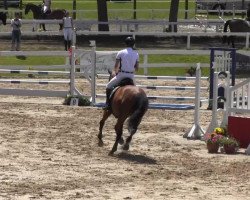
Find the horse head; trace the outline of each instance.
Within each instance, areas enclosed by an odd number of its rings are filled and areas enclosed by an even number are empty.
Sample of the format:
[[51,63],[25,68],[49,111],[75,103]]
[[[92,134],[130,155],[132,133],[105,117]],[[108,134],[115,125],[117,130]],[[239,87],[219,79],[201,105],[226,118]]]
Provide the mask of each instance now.
[[30,9],[33,13],[34,20],[35,19],[40,19],[42,14],[42,5],[37,5],[30,3],[29,3],[25,5],[25,15],[29,13]]
[[31,4],[29,3],[25,5],[25,14],[26,16],[29,12],[31,8]]

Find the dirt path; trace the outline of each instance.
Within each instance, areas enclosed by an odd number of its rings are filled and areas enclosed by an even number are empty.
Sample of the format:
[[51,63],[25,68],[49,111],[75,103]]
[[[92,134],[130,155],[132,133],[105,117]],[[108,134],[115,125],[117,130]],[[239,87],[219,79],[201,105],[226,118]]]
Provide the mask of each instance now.
[[[111,116],[104,129],[104,147],[98,147],[97,142],[98,125],[102,114],[102,109],[87,107],[71,107],[62,105],[63,99],[53,98],[41,98],[0,96],[0,180],[0,199],[6,200],[47,199],[65,199],[118,200],[122,199],[129,200],[179,200],[183,199],[188,200],[248,200],[250,196],[249,190],[250,186],[249,180],[250,174],[250,157],[243,154],[244,148],[238,154],[229,156],[224,154],[208,154],[204,142],[198,140],[192,141],[184,139],[183,134],[190,130],[193,124],[193,110],[183,111],[157,110],[148,110],[136,134],[133,139],[130,151],[126,152],[119,151],[114,157],[107,156],[114,142],[115,135],[114,131],[115,119]],[[39,50],[63,50],[63,45],[59,43],[50,44],[39,42]],[[211,112],[203,108],[200,121],[202,127],[206,129],[211,119]],[[27,42],[23,50],[35,50],[37,46]],[[9,41],[0,44],[1,51],[9,48]]]
[[[0,122],[1,126],[0,139],[0,157],[1,161],[0,184],[0,199],[91,199],[95,200],[106,199],[124,199],[149,200],[178,199],[192,200],[196,199],[243,200],[249,199],[250,157],[243,154],[243,148],[239,154],[229,156],[224,154],[208,154],[204,142],[187,140],[182,137],[184,133],[191,129],[193,121],[193,110],[185,111],[149,110],[142,122],[138,132],[134,137],[130,151],[126,152],[119,152],[113,158],[107,155],[114,142],[114,129],[115,119],[111,116],[104,129],[104,147],[98,147],[96,136],[98,132],[98,124],[102,113],[101,109],[86,107],[77,107],[61,106],[62,99],[34,98],[0,97]],[[201,119],[201,124],[205,129],[210,121],[211,111],[202,110]]]

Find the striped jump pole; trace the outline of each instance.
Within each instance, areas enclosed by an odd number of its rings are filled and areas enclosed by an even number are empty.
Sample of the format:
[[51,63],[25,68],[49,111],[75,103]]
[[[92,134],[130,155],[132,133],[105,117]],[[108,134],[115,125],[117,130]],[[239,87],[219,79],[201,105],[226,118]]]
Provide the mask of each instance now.
[[[201,82],[201,80],[207,80],[207,77],[201,77],[201,71],[200,74],[195,75],[197,76],[195,77],[175,76],[153,76],[135,75],[135,79],[154,80],[173,80],[180,81],[191,80],[195,81],[195,87],[181,86],[157,86],[139,85],[136,86],[140,87],[144,89],[157,90],[171,90],[182,91],[187,90],[189,91],[194,90],[196,94],[203,90],[203,91],[207,90],[207,87],[202,87],[200,86]],[[156,95],[152,96],[148,95],[148,99],[151,100],[158,100],[179,101],[194,101],[197,99],[195,96],[191,97],[185,96],[187,97],[175,96],[158,96]],[[185,109],[185,106],[189,108],[190,109],[194,109],[195,105],[179,104],[174,104],[154,103],[150,103],[149,106],[151,108],[155,108],[155,107],[163,109],[170,109],[168,108],[175,109],[173,108]],[[106,74],[97,74],[97,78],[104,78],[106,79],[110,76]],[[104,94],[96,94],[95,92],[95,96],[91,98],[104,98],[107,96]],[[207,97],[199,97],[199,106],[201,101],[207,101]],[[98,87],[102,87],[102,88],[106,87],[106,84],[97,84],[94,86]],[[200,70],[200,64],[199,66],[199,70],[197,70],[197,74]],[[197,87],[199,88],[199,92],[197,92]]]
[[[227,122],[227,114],[228,110],[227,108],[229,100],[229,96],[230,78],[230,72],[226,71],[228,72],[214,72],[213,79],[213,85],[214,83],[213,91],[213,95],[212,114],[212,118],[210,123],[206,131],[206,133],[210,133],[217,127],[219,127],[218,118],[217,119],[218,115],[219,112],[223,112],[223,116],[220,126],[226,126]],[[218,103],[218,99],[222,97],[223,96],[219,96],[218,92],[218,88],[219,86],[223,86],[225,90],[224,97],[223,97],[225,101],[224,102],[224,108],[217,108]],[[225,83],[223,84],[218,84],[219,82],[219,77],[221,73],[224,73],[225,75]]]

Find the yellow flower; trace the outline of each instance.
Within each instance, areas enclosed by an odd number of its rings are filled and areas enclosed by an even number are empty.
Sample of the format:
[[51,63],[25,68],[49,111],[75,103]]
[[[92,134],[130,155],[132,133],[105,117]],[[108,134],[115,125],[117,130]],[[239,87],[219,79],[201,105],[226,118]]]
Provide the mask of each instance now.
[[216,128],[215,129],[214,131],[218,134],[223,135],[225,134],[225,130],[222,128],[218,128],[220,127]]

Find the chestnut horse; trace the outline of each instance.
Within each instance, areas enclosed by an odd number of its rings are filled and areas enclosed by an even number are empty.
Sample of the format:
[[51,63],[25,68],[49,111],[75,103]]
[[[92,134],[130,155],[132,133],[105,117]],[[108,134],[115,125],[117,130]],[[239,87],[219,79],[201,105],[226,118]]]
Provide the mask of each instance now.
[[[33,14],[33,18],[36,19],[59,19],[57,20],[63,19],[64,15],[65,17],[66,10],[62,9],[58,9],[54,10],[49,13],[44,14],[42,11],[42,5],[36,5],[31,3],[27,3],[25,7],[25,15],[27,15],[30,11],[31,10]],[[63,24],[59,24],[60,26],[59,30],[63,30],[62,29]],[[45,30],[46,32],[45,26],[46,25],[42,24],[44,32]]]
[[[103,146],[102,134],[102,130],[105,122],[112,113],[117,119],[116,126],[115,124],[116,139],[112,149],[109,153],[109,155],[113,155],[114,152],[117,151],[118,143],[123,145],[124,141],[122,137],[123,131],[123,124],[128,117],[128,131],[130,135],[126,140],[123,146],[123,150],[129,150],[129,145],[131,141],[133,136],[136,132],[139,125],[142,119],[148,108],[148,99],[146,94],[144,90],[134,85],[132,80],[128,79],[123,79],[117,88],[115,88],[110,100],[111,104],[111,110],[104,110],[103,116],[100,122],[98,138],[99,138],[99,146]],[[112,74],[109,70],[110,76],[110,80],[111,78]]]
[[6,25],[7,15],[7,13],[5,12],[0,12],[0,20],[2,21],[3,25]]
[[[230,32],[250,32],[250,22],[246,20],[240,19],[234,19],[230,20],[227,20],[225,24],[224,25],[224,30],[222,31],[227,32],[228,26],[230,30]],[[231,36],[227,37],[228,36],[223,36],[223,43],[228,42],[228,44],[232,43],[232,47],[235,48],[235,42],[234,44],[235,36]]]

